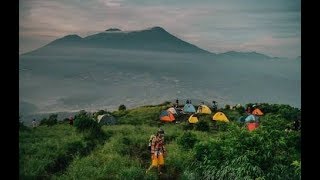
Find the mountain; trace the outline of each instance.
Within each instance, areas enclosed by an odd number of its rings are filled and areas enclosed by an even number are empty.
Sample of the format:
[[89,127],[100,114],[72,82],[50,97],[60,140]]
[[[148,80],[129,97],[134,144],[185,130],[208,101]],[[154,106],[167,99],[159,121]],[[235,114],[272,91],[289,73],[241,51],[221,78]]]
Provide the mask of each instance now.
[[103,48],[114,49],[139,50],[148,51],[169,52],[188,53],[192,53],[213,54],[196,46],[180,39],[167,32],[167,31],[160,27],[154,27],[152,28],[136,31],[122,31],[116,28],[111,28],[99,33],[82,38],[77,35],[68,35],[61,38],[53,41],[43,47],[31,52],[24,54],[27,55],[38,55],[42,54],[46,55],[47,52],[57,51],[64,50],[67,48]]
[[241,59],[245,58],[262,59],[271,59],[272,57],[259,53],[255,52],[241,52],[233,51],[229,51],[227,52],[218,54],[223,58],[237,58]]
[[153,28],[136,31],[124,31],[114,28],[89,36],[83,37],[73,34],[53,41],[43,47],[19,57],[19,112],[25,117],[30,114],[55,112],[74,111],[82,109],[89,110],[106,109],[110,110],[118,108],[120,104],[124,104],[129,108],[149,104],[158,104],[170,99],[198,99],[206,102],[217,101],[222,108],[225,104],[231,104],[254,102],[262,102],[286,104],[299,107],[301,94],[301,61],[288,61],[280,59],[274,60],[270,57],[256,52],[238,52],[232,51],[219,54],[211,53],[201,49],[172,35],[159,26]]
[[83,38],[75,34],[65,36],[55,40],[40,48],[33,51],[22,54],[23,55],[73,55],[74,48],[82,48],[86,49],[91,48],[103,50],[104,49],[110,49],[143,51],[164,52],[189,53],[194,54],[193,53],[210,55],[215,58],[226,59],[266,59],[264,60],[273,59],[282,59],[284,58],[272,57],[256,52],[242,52],[230,51],[223,53],[215,53],[204,50],[194,45],[180,39],[174,36],[161,27],[153,27],[151,28],[134,31],[123,31],[117,28],[110,28],[102,32],[88,36]]

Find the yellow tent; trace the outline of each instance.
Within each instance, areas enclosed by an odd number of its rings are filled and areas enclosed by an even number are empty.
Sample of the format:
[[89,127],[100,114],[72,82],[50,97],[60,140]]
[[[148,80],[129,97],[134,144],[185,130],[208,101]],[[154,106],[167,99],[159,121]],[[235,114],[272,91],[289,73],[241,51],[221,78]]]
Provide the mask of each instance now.
[[216,121],[229,122],[228,118],[227,118],[223,112],[219,112],[215,113],[213,117],[211,118]]
[[189,117],[188,122],[192,124],[199,122],[197,121],[199,121],[197,117],[195,116],[193,116],[193,114]]
[[205,105],[200,105],[197,110],[197,113],[207,114],[211,114],[212,113],[209,107]]

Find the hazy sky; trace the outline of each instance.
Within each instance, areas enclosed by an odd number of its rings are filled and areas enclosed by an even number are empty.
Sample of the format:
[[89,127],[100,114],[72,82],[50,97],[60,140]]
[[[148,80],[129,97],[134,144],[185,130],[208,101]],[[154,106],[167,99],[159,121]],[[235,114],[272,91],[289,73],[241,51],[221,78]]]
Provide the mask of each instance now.
[[201,48],[212,52],[219,53],[233,50],[236,51],[256,51],[270,56],[289,57],[296,57],[301,55],[301,0],[196,0],[104,0],[19,0],[19,53],[27,52],[43,46],[56,39],[69,34],[77,34],[83,37],[111,28],[119,28],[122,30],[138,30],[156,26],[162,27],[172,34],[183,40],[191,43]]

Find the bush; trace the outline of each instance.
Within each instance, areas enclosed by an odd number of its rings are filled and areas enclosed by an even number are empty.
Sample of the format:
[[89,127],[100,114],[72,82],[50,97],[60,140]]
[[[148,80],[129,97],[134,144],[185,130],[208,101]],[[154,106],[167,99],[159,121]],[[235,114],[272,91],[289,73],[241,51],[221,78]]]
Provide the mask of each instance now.
[[209,131],[210,130],[209,123],[206,121],[199,121],[196,125],[195,129],[201,131]]
[[98,115],[102,115],[108,113],[108,111],[104,110],[100,110],[96,113],[97,117]]
[[95,131],[100,129],[100,127],[98,123],[92,119],[88,117],[82,116],[78,116],[80,117],[76,117],[74,124],[75,128],[76,126],[77,131],[82,132],[86,132]]
[[57,124],[58,120],[57,119],[58,115],[56,114],[51,114],[48,119],[44,118],[40,121],[40,125],[43,125],[52,126],[56,124]]
[[183,130],[193,130],[194,128],[194,124],[187,123],[183,125],[182,124]]
[[19,119],[19,130],[29,130],[29,128],[28,127],[24,125],[23,121],[20,121]]
[[118,109],[120,111],[125,111],[126,110],[126,106],[123,104],[121,104]]
[[229,123],[217,121],[214,121],[213,124],[214,129],[218,131],[226,131],[228,129]]
[[193,148],[195,144],[198,140],[196,137],[196,135],[190,132],[185,132],[187,133],[183,133],[182,136],[181,135],[179,139],[178,137],[178,143],[177,141],[178,145],[180,145],[182,148],[187,149],[191,149]]

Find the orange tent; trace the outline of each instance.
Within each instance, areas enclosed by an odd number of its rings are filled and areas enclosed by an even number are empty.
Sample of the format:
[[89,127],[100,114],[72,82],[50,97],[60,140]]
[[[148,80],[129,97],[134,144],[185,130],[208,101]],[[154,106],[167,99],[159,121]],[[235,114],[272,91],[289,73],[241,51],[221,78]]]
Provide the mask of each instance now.
[[161,112],[159,117],[161,121],[167,122],[171,122],[175,120],[175,118],[171,112],[169,111],[164,110],[164,111]]
[[256,108],[252,113],[253,115],[262,116],[263,114],[263,113],[260,109]]
[[247,123],[247,128],[249,131],[253,131],[255,129],[259,127],[259,124],[257,122],[253,122],[251,123]]

